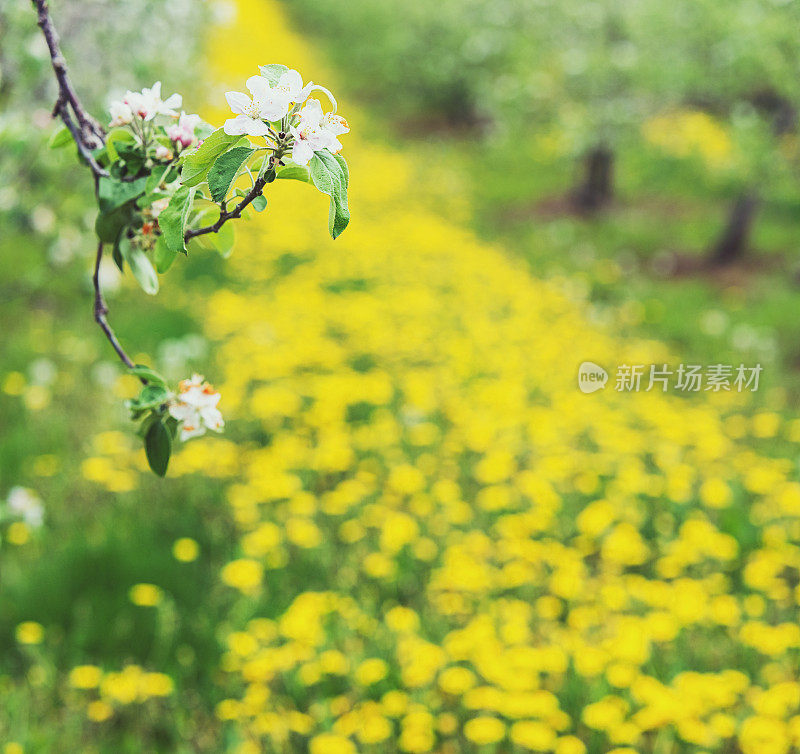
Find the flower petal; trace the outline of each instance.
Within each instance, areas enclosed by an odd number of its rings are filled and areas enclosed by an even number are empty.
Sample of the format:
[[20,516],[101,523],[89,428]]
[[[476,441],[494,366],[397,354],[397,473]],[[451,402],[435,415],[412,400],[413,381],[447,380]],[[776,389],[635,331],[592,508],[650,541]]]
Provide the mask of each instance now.
[[251,103],[250,97],[243,93],[234,91],[225,92],[225,97],[231,109],[235,113],[243,113],[245,108]]
[[348,122],[341,116],[331,113],[327,113],[323,118],[322,125],[325,129],[335,136],[338,136],[349,132],[350,128]]
[[249,78],[246,82],[246,86],[252,94],[254,99],[262,102],[270,97],[271,89],[268,80],[258,74]]
[[168,109],[176,109],[181,107],[182,103],[182,95],[175,93],[169,97],[164,101],[163,106]]
[[248,119],[249,122],[247,127],[246,134],[253,136],[266,136],[269,132],[269,128],[267,124],[260,120]]
[[278,82],[278,87],[284,89],[292,95],[299,95],[299,94],[303,88],[303,83],[302,78],[298,71],[294,69],[290,69],[282,74]]
[[293,147],[291,157],[292,161],[299,165],[306,166],[311,159],[314,153],[312,148],[307,141],[297,141]]
[[261,115],[266,119],[270,121],[276,121],[280,120],[287,115],[289,108],[289,100],[284,96],[276,96],[272,95],[267,101],[262,103]]
[[321,104],[318,99],[309,99],[303,107],[300,112],[301,119],[306,122],[315,126],[319,125],[323,116],[323,112]]
[[327,88],[320,85],[314,84],[311,91],[318,90],[323,92],[327,96],[333,107],[333,112],[336,112],[337,108],[337,102],[335,98],[331,92]]
[[224,133],[231,136],[237,135],[240,136],[250,132],[249,130],[252,119],[240,114],[234,118],[226,120],[223,127]]
[[206,429],[204,426],[200,425],[198,426],[190,425],[189,427],[183,426],[181,429],[181,433],[180,437],[183,442],[194,437],[205,435]]

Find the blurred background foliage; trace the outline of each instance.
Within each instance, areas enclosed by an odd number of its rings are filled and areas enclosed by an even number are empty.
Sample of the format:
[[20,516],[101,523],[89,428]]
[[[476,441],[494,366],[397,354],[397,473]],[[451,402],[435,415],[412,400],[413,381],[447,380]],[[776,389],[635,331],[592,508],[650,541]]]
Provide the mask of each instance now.
[[[547,0],[445,0],[441,3],[357,2],[342,6],[330,0],[288,0],[298,26],[318,35],[358,96],[374,105],[397,135],[426,142],[464,168],[477,212],[477,227],[486,237],[501,237],[530,260],[537,274],[579,273],[603,318],[606,304],[630,303],[630,316],[650,332],[680,345],[683,352],[698,358],[712,350],[730,355],[745,346],[778,363],[786,378],[782,383],[796,392],[795,364],[800,361],[799,328],[793,315],[798,269],[795,220],[799,206],[797,114],[798,101],[797,51],[800,40],[799,6],[783,0],[759,0],[652,3],[604,0],[558,3]],[[621,286],[586,269],[596,264],[601,268],[621,266],[627,285]]]
[[[798,133],[800,22],[798,4],[776,0],[552,2],[548,0],[382,0],[285,0],[297,29],[319,43],[338,69],[348,97],[367,106],[362,122],[430,176],[457,175],[459,181],[425,195],[445,213],[528,264],[533,275],[568,296],[593,324],[624,336],[648,336],[667,342],[684,361],[765,364],[765,389],[752,400],[790,416],[800,394]],[[0,557],[0,748],[25,736],[27,751],[222,751],[215,706],[224,696],[219,666],[226,635],[253,612],[218,581],[221,567],[237,554],[236,531],[220,480],[190,473],[169,481],[169,492],[130,463],[127,439],[114,430],[97,434],[98,427],[124,427],[119,371],[91,322],[88,268],[93,246],[90,178],[69,154],[47,152],[54,87],[43,41],[27,0],[3,0],[0,20],[0,319],[0,496],[14,485],[32,486],[47,503],[47,524],[41,532],[5,531]],[[80,1],[54,3],[54,13],[75,81],[90,108],[98,114],[113,95],[163,79],[165,89],[204,98],[200,80],[205,25],[231,16],[230,5],[186,0]],[[175,379],[210,362],[212,350],[203,333],[204,303],[224,275],[222,261],[206,256],[170,273],[170,288],[148,304],[147,323],[140,316],[141,297],[104,269],[116,326],[124,339],[153,354],[162,370]],[[64,711],[81,702],[56,682],[88,659],[110,669],[130,665],[168,674],[177,692],[165,695],[162,677],[112,678],[119,688],[149,689],[141,702],[102,727],[107,710],[94,706],[87,721]],[[275,576],[282,604],[270,607],[274,615],[320,574],[311,556],[298,558],[292,571]],[[745,515],[730,516],[723,528],[744,539],[757,537]],[[274,262],[278,279],[306,262],[288,251]],[[269,444],[273,435],[258,424],[242,431],[253,444]],[[398,591],[410,592],[430,571],[419,563]],[[35,624],[47,627],[47,650],[37,641]],[[577,491],[571,503],[577,510],[589,495]],[[794,453],[779,443],[776,455]]]

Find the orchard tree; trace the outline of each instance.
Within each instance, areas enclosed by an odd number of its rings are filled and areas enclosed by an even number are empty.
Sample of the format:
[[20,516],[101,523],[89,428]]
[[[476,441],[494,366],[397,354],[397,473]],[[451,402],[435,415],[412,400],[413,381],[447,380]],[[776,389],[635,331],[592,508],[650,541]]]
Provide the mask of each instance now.
[[[52,148],[74,146],[79,159],[91,173],[98,210],[95,226],[97,243],[92,280],[94,289],[94,318],[124,366],[143,383],[139,395],[128,403],[132,419],[138,422],[150,468],[161,477],[166,473],[174,442],[203,434],[206,430],[221,431],[225,423],[217,407],[220,396],[201,376],[195,374],[172,389],[157,371],[132,361],[107,321],[108,309],[101,289],[100,264],[107,252],[121,271],[128,269],[146,294],[156,295],[160,278],[177,259],[200,247],[214,249],[225,258],[234,247],[234,222],[250,211],[261,212],[267,208],[266,188],[279,178],[304,181],[330,197],[328,228],[335,240],[350,223],[347,196],[349,173],[338,137],[350,131],[346,120],[336,113],[338,103],[327,88],[311,82],[305,83],[297,71],[280,64],[265,65],[245,83],[246,92],[226,92],[233,116],[217,129],[183,110],[181,95],[163,96],[160,82],[139,92],[130,91],[110,105],[107,127],[86,111],[70,78],[46,0],[33,0],[59,88],[53,113],[64,125],[51,139]],[[328,112],[314,95],[319,92],[331,103]]]
[[513,34],[525,38],[525,49],[509,49],[503,62],[506,74],[498,77],[500,94],[486,93],[495,111],[505,113],[510,122],[508,130],[533,136],[532,131],[552,130],[578,161],[578,177],[569,193],[570,202],[576,211],[587,214],[603,209],[613,200],[615,192],[615,167],[620,145],[652,108],[652,100],[637,71],[641,58],[648,54],[647,44],[651,41],[639,35],[642,25],[637,18],[646,11],[639,0],[590,0],[584,3],[573,0],[534,0],[515,4],[526,9],[521,21],[524,30],[514,29]]
[[680,0],[669,4],[654,4],[643,18],[643,35],[662,40],[643,61],[639,73],[662,103],[698,107],[727,120],[739,150],[735,179],[739,188],[719,237],[709,245],[708,258],[713,265],[725,265],[739,259],[748,248],[753,225],[765,191],[777,177],[794,168],[786,160],[782,148],[787,135],[796,132],[798,106],[800,102],[800,4],[787,0],[733,0],[721,3],[716,0]]

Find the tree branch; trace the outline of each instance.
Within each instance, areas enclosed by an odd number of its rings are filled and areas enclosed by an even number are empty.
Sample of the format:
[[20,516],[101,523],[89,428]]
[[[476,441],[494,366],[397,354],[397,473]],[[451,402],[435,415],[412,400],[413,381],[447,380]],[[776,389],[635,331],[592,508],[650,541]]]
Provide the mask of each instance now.
[[[80,101],[70,80],[65,60],[60,50],[59,39],[50,16],[47,0],[32,0],[38,12],[38,24],[46,40],[59,90],[57,101],[52,115],[61,119],[71,134],[81,155],[92,171],[96,195],[100,178],[109,176],[108,172],[99,165],[92,154],[92,150],[105,144],[105,132],[98,122],[87,112]],[[122,362],[128,369],[132,369],[135,365],[123,348],[106,318],[108,311],[101,289],[99,277],[101,260],[103,255],[103,242],[100,241],[97,248],[92,279],[94,290],[94,318]]]
[[210,233],[217,233],[228,220],[239,218],[244,209],[263,193],[263,190],[268,181],[266,175],[258,177],[251,189],[237,206],[231,211],[221,208],[220,217],[214,224],[200,228],[187,230],[184,237],[187,242],[192,238]]
[[38,23],[45,37],[50,54],[52,64],[59,87],[60,94],[58,99],[68,102],[74,112],[88,146],[92,148],[102,145],[105,139],[105,132],[98,122],[83,107],[70,81],[65,59],[60,49],[59,38],[51,19],[47,0],[32,0],[38,12]]
[[[121,345],[106,318],[108,311],[101,289],[99,277],[101,260],[103,255],[103,241],[98,243],[92,279],[95,294],[94,297],[94,319],[100,327],[122,362],[129,369],[133,369],[135,365]],[[140,377],[142,383],[147,385],[147,380]]]
[[99,165],[92,155],[91,150],[103,145],[105,141],[105,132],[98,122],[85,110],[69,78],[66,62],[60,48],[59,39],[51,18],[47,0],[32,0],[38,12],[38,22],[46,41],[59,90],[57,101],[53,113],[53,117],[59,116],[72,135],[82,157],[86,161],[95,177],[108,177],[108,172]]

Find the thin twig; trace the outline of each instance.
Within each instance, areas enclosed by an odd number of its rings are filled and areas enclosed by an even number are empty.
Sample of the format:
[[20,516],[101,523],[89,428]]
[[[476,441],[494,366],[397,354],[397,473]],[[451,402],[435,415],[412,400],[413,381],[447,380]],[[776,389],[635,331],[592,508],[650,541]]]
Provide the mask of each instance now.
[[54,114],[59,116],[71,134],[81,155],[87,163],[95,177],[108,177],[109,173],[98,164],[88,147],[83,139],[83,135],[73,120],[64,101],[59,99],[53,112]]
[[103,241],[98,243],[92,279],[95,293],[94,300],[94,318],[103,331],[122,362],[129,369],[133,369],[135,365],[129,357],[119,342],[113,330],[105,317],[109,313],[102,294],[99,277],[100,267],[103,254]]
[[221,207],[220,217],[214,224],[200,228],[186,231],[185,236],[186,242],[192,238],[210,233],[217,233],[228,220],[239,218],[243,210],[259,196],[263,193],[263,190],[267,183],[267,176],[261,176],[256,180],[251,189],[237,206],[231,212]]
[[[93,173],[95,193],[97,196],[100,178],[108,177],[109,173],[99,165],[93,155],[92,150],[103,145],[105,141],[105,132],[98,122],[85,110],[70,81],[65,60],[60,50],[59,39],[50,15],[47,0],[32,0],[38,12],[38,23],[46,40],[59,90],[59,94],[52,115],[61,119],[71,134],[81,155]],[[124,365],[129,369],[134,368],[134,364],[121,345],[107,319],[108,309],[103,296],[99,279],[101,262],[103,254],[103,242],[100,241],[97,248],[92,279],[94,288],[94,318]]]
[[75,115],[83,137],[83,141],[89,149],[101,146],[105,140],[105,132],[98,122],[86,111],[79,99],[70,81],[65,59],[60,49],[59,38],[51,19],[47,0],[32,0],[38,12],[38,23],[47,42],[52,64],[59,87],[59,100],[63,103],[69,103]]
[[59,39],[51,18],[47,0],[32,0],[38,12],[38,22],[46,41],[59,90],[57,101],[52,115],[61,119],[70,132],[82,157],[86,161],[95,177],[108,177],[108,172],[99,165],[92,154],[92,150],[103,145],[105,141],[105,133],[100,125],[84,108],[69,78],[66,62],[60,48]]

